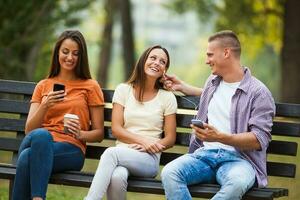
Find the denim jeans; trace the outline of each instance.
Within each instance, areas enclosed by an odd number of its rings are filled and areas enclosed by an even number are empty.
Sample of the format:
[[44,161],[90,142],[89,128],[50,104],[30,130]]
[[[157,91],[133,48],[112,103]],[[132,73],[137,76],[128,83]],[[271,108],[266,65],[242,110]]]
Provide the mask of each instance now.
[[106,149],[102,155],[100,161],[87,196],[86,195],[85,200],[99,200],[103,198],[106,192],[107,194],[107,200],[126,200],[127,184],[127,179],[129,174],[134,176],[143,177],[154,177],[157,175],[159,168],[159,160],[157,155],[144,152],[140,152],[136,150],[130,148],[124,147],[111,147]]
[[249,162],[242,158],[240,156],[237,152],[230,151],[222,149],[207,149],[203,148],[197,149],[193,154],[186,154],[176,159],[169,163],[163,168],[161,176],[166,196],[168,200],[187,200],[192,199],[187,186],[198,183],[219,183],[221,187],[220,191],[211,199],[216,200],[236,200],[241,199],[243,195],[255,184],[255,171]]
[[24,138],[20,146],[19,150],[14,187],[13,192],[13,200],[27,200],[36,197],[46,198],[46,195],[49,178],[52,173],[60,172],[68,170],[81,170],[84,162],[84,156],[80,148],[75,146],[75,145],[63,142],[54,142],[50,133],[46,129],[40,128],[32,131]]

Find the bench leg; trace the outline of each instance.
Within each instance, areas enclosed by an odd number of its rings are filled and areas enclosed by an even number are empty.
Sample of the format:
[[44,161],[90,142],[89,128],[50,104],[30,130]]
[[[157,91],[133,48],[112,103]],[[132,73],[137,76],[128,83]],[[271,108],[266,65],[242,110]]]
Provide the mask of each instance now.
[[14,180],[10,180],[9,183],[9,200],[12,200],[12,191],[13,193]]

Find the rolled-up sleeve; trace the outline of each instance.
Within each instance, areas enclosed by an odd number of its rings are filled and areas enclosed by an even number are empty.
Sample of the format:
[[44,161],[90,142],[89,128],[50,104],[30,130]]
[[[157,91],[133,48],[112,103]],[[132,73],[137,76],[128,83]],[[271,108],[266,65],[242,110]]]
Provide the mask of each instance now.
[[275,115],[275,104],[273,99],[269,92],[264,90],[259,92],[259,95],[256,96],[254,100],[252,105],[251,116],[248,123],[249,131],[255,134],[255,135],[261,146],[261,150],[265,151],[268,147],[269,143],[270,142],[272,138],[271,136],[271,132],[273,124],[273,119]]

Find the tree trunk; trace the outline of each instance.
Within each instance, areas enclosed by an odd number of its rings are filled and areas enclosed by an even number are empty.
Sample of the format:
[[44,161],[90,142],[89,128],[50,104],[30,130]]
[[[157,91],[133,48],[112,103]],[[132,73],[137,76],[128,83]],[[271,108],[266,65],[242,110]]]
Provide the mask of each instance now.
[[97,75],[97,79],[101,86],[101,87],[105,87],[107,86],[108,74],[108,70],[111,59],[112,43],[112,42],[113,21],[115,9],[114,11],[115,0],[106,0],[105,3],[105,13],[106,11],[105,23],[101,38],[101,47],[100,54],[99,58],[100,58],[98,70]]
[[131,5],[129,0],[119,0],[119,4],[121,13],[122,35],[123,54],[125,74],[124,75],[126,80],[128,79],[131,73],[135,63],[134,52],[133,30],[133,26],[131,14]]
[[300,0],[286,0],[285,3],[285,7],[283,35],[282,61],[282,67],[281,72],[282,76],[281,81],[282,81],[281,85],[282,85],[281,91],[282,96],[281,100],[284,102],[295,103],[300,103],[300,86],[299,82],[300,70],[300,55],[299,57],[300,49],[300,28],[298,20],[300,17]]
[[27,66],[26,69],[26,80],[33,81],[34,79],[34,74],[37,64],[38,58],[38,54],[41,49],[42,43],[42,41],[38,40],[30,50],[27,56],[26,62],[25,66]]

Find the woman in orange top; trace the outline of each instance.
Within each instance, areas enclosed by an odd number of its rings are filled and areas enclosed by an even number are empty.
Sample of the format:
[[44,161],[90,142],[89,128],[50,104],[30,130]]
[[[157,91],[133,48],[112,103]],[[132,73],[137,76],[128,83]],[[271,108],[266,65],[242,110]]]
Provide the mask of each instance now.
[[[38,200],[45,199],[49,178],[51,173],[60,172],[68,170],[79,170],[83,167],[86,142],[100,142],[103,138],[103,108],[104,102],[102,92],[97,82],[91,79],[89,68],[86,44],[83,35],[78,31],[64,31],[55,44],[50,72],[48,77],[38,83],[35,89],[31,100],[31,104],[25,128],[26,137],[23,140],[19,150],[19,155],[13,193],[13,199],[31,199]],[[64,114],[72,114],[77,115],[79,119],[70,119],[65,125],[66,132],[64,129]],[[64,84],[66,90],[53,91],[54,83]]]

